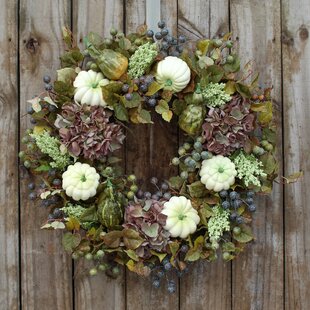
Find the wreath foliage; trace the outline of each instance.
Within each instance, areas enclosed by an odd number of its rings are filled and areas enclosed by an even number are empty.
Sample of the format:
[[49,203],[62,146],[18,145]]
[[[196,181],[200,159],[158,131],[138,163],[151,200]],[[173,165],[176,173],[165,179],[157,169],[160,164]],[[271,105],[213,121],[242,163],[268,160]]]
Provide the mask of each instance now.
[[[270,88],[262,89],[258,86],[258,77],[248,63],[241,71],[239,56],[235,53],[230,33],[219,39],[201,39],[195,42],[188,41],[182,35],[177,38],[171,36],[164,23],[159,22],[160,31],[155,34],[145,26],[139,27],[136,33],[125,35],[111,28],[111,38],[103,38],[92,32],[84,40],[85,50],[78,48],[70,32],[65,28],[62,33],[68,50],[60,57],[61,66],[52,85],[50,76],[44,76],[45,92],[28,101],[33,128],[26,131],[22,141],[27,145],[19,155],[22,164],[36,180],[28,183],[30,200],[39,200],[47,210],[48,216],[42,229],[64,229],[62,244],[74,259],[85,258],[95,264],[89,271],[92,276],[101,270],[114,277],[120,272],[119,264],[142,276],[153,274],[153,285],[157,287],[164,274],[172,270],[180,276],[186,272],[190,263],[200,260],[215,261],[219,256],[228,261],[236,257],[253,238],[250,224],[256,207],[254,197],[258,193],[270,193],[277,171],[275,152],[276,137]],[[174,118],[184,135],[184,142],[170,164],[178,166],[179,174],[161,182],[154,176],[150,181],[155,191],[142,191],[135,176],[123,174],[117,152],[125,141],[126,123],[139,124],[153,124],[151,110],[155,111],[168,123]],[[168,290],[173,292],[176,286],[170,280]]]

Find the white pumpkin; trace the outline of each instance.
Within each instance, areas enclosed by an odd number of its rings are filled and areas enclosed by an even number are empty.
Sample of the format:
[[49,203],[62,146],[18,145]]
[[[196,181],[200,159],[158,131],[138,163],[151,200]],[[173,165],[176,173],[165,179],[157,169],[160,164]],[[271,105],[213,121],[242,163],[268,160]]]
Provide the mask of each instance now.
[[96,72],[92,70],[87,71],[80,71],[74,81],[72,85],[76,88],[74,98],[78,103],[94,106],[105,106],[108,104],[104,100],[102,94],[101,86],[105,86],[105,85],[109,84],[109,80],[104,78],[103,74],[100,72]]
[[71,197],[77,201],[81,200],[85,200],[96,195],[96,191],[99,184],[99,180],[100,176],[99,175],[94,168],[89,165],[85,163],[76,162],[74,165],[69,165],[66,171],[62,175],[62,187],[66,192],[67,196]]
[[190,80],[191,72],[190,74],[190,69],[185,61],[177,57],[172,56],[168,56],[163,60],[159,62],[157,66],[156,79],[159,84],[163,85],[163,89],[175,92],[179,92],[185,88],[188,84]]
[[235,182],[235,177],[237,174],[234,163],[227,157],[220,155],[218,155],[203,161],[200,172],[201,182],[205,185],[208,190],[212,190],[218,192],[224,190],[228,190]]
[[164,228],[169,231],[172,237],[187,238],[190,234],[195,232],[200,221],[200,218],[197,211],[193,208],[190,200],[183,196],[177,197],[179,196],[172,196],[169,201],[165,203],[162,212],[164,214],[167,216],[166,224]]

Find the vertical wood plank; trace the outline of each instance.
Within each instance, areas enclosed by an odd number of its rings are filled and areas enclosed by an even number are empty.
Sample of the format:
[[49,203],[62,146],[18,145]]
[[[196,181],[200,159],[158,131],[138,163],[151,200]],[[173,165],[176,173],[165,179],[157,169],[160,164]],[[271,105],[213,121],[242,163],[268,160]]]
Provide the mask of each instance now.
[[[93,0],[89,1],[79,0],[73,0],[73,33],[82,46],[83,39],[90,31],[95,32],[103,36],[110,37],[109,32],[112,27],[123,31],[123,0],[111,1],[112,0],[99,1]],[[96,277],[91,277],[87,274],[79,276],[75,279],[75,309],[79,310],[86,309],[113,309],[118,310],[125,309],[125,282],[124,273],[115,280],[109,278],[103,273],[99,273]],[[87,265],[79,264],[78,269],[86,267]]]
[[[180,289],[180,309],[193,309],[197,310],[208,309],[230,309],[231,301],[231,263],[224,263],[220,258],[218,261],[212,263],[204,262],[200,262],[193,265],[189,274],[182,278]],[[228,32],[229,28],[228,5],[228,1],[195,1],[195,6],[191,1],[179,0],[178,17],[178,28],[179,32],[194,40],[204,37],[213,37]]]
[[309,204],[310,194],[309,190],[310,176],[310,160],[309,156],[310,144],[310,129],[309,122],[310,108],[309,104],[310,92],[309,88],[310,78],[310,44],[309,40],[310,22],[310,2],[306,0],[284,0],[282,4],[282,26],[283,72],[284,134],[284,148],[285,162],[284,171],[286,175],[299,170],[304,170],[304,178],[299,182],[285,187],[285,309],[310,309],[309,293],[310,289],[310,225],[310,215]]
[[0,14],[0,87],[1,91],[0,98],[0,161],[1,163],[0,176],[1,183],[0,188],[0,242],[1,246],[0,265],[0,304],[3,309],[8,309],[17,310],[19,306],[19,247],[18,236],[19,232],[18,221],[18,171],[16,154],[18,149],[18,100],[17,96],[18,88],[18,82],[16,74],[17,70],[17,49],[18,45],[17,12],[17,1],[0,0],[1,9]]
[[[21,182],[21,241],[22,305],[23,309],[72,309],[72,283],[71,259],[64,251],[61,244],[61,234],[48,231],[40,231],[40,225],[47,217],[48,211],[29,201],[27,186],[28,180],[25,174]],[[61,27],[70,23],[70,0],[57,1],[20,0],[20,88],[21,95],[20,107],[21,115],[25,115],[27,106],[26,100],[31,99],[33,95],[41,93],[43,88],[42,76],[50,73],[54,79],[56,70],[59,66],[59,55],[63,50]],[[21,134],[28,127],[28,117],[21,117]]]
[[[282,186],[276,183],[272,195],[257,199],[257,208],[252,225],[256,240],[246,248],[244,252],[233,263],[233,290],[232,309],[283,309],[283,215]],[[238,41],[237,50],[241,57],[244,64],[249,61],[254,61],[254,70],[260,72],[260,82],[262,87],[274,86],[272,94],[277,107],[275,113],[277,124],[281,129],[281,73],[280,2],[276,0],[271,1],[263,0],[246,1],[240,0],[231,0],[231,30]],[[278,152],[278,160],[281,168],[282,163],[281,130],[278,131],[278,142],[280,146]]]
[[[138,178],[142,181],[145,189],[149,187],[149,180],[153,175],[163,180],[176,173],[175,168],[168,165],[171,158],[175,156],[178,143],[177,126],[175,122],[169,124],[162,120],[156,113],[152,113],[152,117],[154,121],[154,125],[139,125],[131,126],[130,130],[127,135],[127,172],[136,174]],[[152,287],[150,278],[144,279],[132,273],[127,272],[127,310],[148,309],[178,309],[179,305],[178,296],[178,292],[170,296],[167,292],[167,287],[165,282],[159,290]],[[137,26],[145,23],[145,0],[126,1],[126,33],[134,32]],[[166,21],[167,26],[172,32],[174,36],[176,34],[177,16],[177,0],[167,1],[161,0],[161,12],[162,20]]]

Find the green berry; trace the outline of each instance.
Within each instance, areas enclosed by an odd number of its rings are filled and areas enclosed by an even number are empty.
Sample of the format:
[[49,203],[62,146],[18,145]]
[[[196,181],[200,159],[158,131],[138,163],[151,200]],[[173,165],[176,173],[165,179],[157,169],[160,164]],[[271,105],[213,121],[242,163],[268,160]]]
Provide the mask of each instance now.
[[102,258],[105,254],[103,250],[98,250],[95,255],[97,259]]
[[96,63],[92,63],[90,67],[91,70],[96,71],[98,70],[98,67]]
[[188,172],[187,171],[183,171],[182,173],[181,171],[180,177],[185,180],[188,178]]
[[92,277],[93,276],[97,275],[98,272],[96,268],[91,268],[93,269],[90,269],[89,273]]
[[111,28],[110,30],[110,34],[113,36],[115,36],[118,32],[118,30],[114,28]]
[[184,147],[180,147],[178,151],[178,154],[181,156],[186,154],[186,151]]
[[229,64],[234,62],[234,57],[232,55],[228,55],[226,59],[226,63],[228,63]]
[[226,47],[228,48],[232,48],[233,46],[233,42],[229,40],[229,41],[226,42]]
[[107,265],[105,264],[100,264],[98,267],[99,270],[102,271],[106,271],[107,269]]
[[116,266],[112,268],[112,273],[114,276],[118,276],[120,273],[120,268]]
[[142,45],[142,43],[143,43],[141,39],[136,39],[134,42],[134,44],[138,46]]
[[25,163],[23,163],[26,168],[30,168],[31,166],[31,162],[27,160],[25,161],[23,162]]
[[91,253],[87,253],[85,256],[85,259],[88,260],[92,260],[93,259],[93,255]]
[[273,149],[273,145],[269,143],[265,146],[265,149],[268,151],[272,151]]
[[30,150],[34,150],[35,149],[35,145],[32,143],[28,143],[27,145],[27,149]]
[[110,45],[114,42],[109,38],[105,38],[107,39],[104,39],[103,43],[109,46]]
[[22,138],[21,142],[24,144],[28,143],[29,142],[29,138],[26,136]]
[[180,161],[179,158],[176,157],[172,159],[172,164],[176,166],[179,165]]
[[199,161],[201,159],[201,155],[198,153],[194,153],[193,152],[192,157],[195,161]]
[[133,199],[135,194],[133,193],[135,192],[130,191],[128,192],[127,193],[127,198],[129,199]]
[[233,229],[233,233],[236,235],[240,235],[241,233],[241,228],[237,226],[236,225]]
[[188,151],[189,149],[190,151],[191,145],[188,143],[184,143],[183,146],[184,149]]
[[25,156],[25,152],[24,151],[20,151],[18,155],[20,157],[18,158],[23,158]]
[[223,259],[225,260],[229,260],[231,257],[230,253],[228,252],[223,252]]
[[86,64],[86,68],[88,71],[93,63],[92,61],[88,61]]
[[131,182],[135,182],[136,180],[136,176],[132,174],[133,175],[129,175],[127,178],[127,180]]
[[218,39],[216,40],[214,40],[213,43],[216,47],[218,47],[222,46],[223,42],[222,40]]
[[75,253],[72,253],[72,258],[73,260],[77,260],[79,257],[78,253],[77,252],[73,252]]
[[202,136],[200,136],[196,138],[196,141],[202,143],[203,143],[204,139]]
[[270,143],[266,140],[262,140],[261,143],[261,144],[264,148]]
[[197,141],[194,143],[194,147],[196,151],[201,151],[202,149],[202,143]]
[[130,188],[130,192],[131,191],[135,193],[138,191],[138,186],[134,184],[134,186],[133,184]]

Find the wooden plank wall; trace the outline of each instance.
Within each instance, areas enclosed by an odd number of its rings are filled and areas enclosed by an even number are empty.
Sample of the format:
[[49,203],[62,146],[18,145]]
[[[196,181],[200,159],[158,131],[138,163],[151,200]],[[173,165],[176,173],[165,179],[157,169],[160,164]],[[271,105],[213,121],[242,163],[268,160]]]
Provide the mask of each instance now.
[[[192,272],[179,282],[176,295],[168,295],[164,289],[154,290],[149,282],[123,270],[120,279],[113,281],[102,275],[95,277],[73,277],[82,266],[76,264],[62,251],[59,233],[39,231],[40,224],[46,215],[46,209],[28,201],[27,181],[25,171],[19,170],[16,153],[21,146],[20,141],[22,132],[30,125],[26,114],[27,100],[43,89],[42,75],[54,73],[59,64],[58,57],[62,50],[61,27],[65,25],[71,27],[80,45],[84,35],[89,31],[95,31],[103,35],[108,35],[110,26],[130,32],[145,21],[145,0],[0,0],[0,164],[0,310],[39,309],[137,310],[142,309],[247,310],[310,309],[310,212],[309,205],[310,193],[307,186],[310,182],[310,128],[308,120],[310,115],[310,47],[309,42],[310,20],[310,2],[306,0],[161,0],[161,14],[174,34],[184,34],[191,39],[197,39],[203,36],[215,37],[231,30],[237,42],[236,48],[245,61],[254,59],[254,67],[261,72],[260,82],[274,87],[273,94],[277,106],[278,138],[279,145],[278,156],[282,174],[286,175],[299,170],[305,171],[303,181],[284,187],[278,183],[271,196],[259,198],[259,209],[255,216],[254,227],[256,241],[233,263],[199,263],[192,267]],[[171,174],[174,168],[164,169],[163,158],[171,158],[178,148],[178,132],[157,118],[154,126],[132,127],[128,135],[126,151],[122,154],[127,172],[146,178],[155,175],[164,178]],[[141,156],[139,161],[135,161],[137,152]]]

